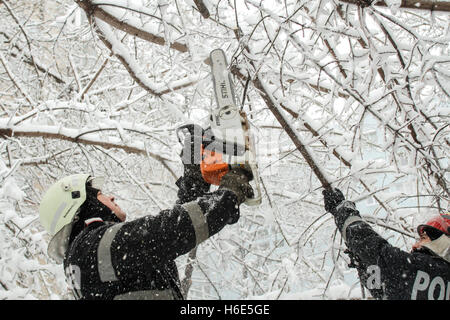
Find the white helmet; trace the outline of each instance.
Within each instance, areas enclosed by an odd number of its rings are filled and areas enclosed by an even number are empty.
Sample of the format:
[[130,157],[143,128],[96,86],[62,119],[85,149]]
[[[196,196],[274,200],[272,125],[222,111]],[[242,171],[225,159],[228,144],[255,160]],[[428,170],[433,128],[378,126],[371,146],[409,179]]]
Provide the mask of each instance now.
[[[86,199],[86,183],[91,175],[88,174],[75,174],[63,178],[59,180],[48,189],[41,202],[39,209],[40,220],[45,229],[52,237],[48,247],[48,254],[58,263],[62,263],[66,249],[67,249],[70,235],[72,228],[72,223],[79,209]],[[95,187],[99,188],[97,182]]]

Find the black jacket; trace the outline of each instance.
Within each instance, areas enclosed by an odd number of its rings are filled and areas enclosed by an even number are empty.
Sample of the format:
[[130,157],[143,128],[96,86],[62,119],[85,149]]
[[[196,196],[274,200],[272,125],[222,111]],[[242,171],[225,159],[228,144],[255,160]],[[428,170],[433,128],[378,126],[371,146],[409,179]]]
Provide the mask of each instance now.
[[206,194],[194,200],[199,195],[185,190],[183,178],[176,182],[180,187],[178,203],[171,209],[161,211],[157,216],[150,215],[128,222],[117,223],[98,220],[90,223],[74,238],[65,256],[64,265],[67,277],[71,280],[74,293],[78,299],[183,299],[180,289],[180,283],[177,269],[174,259],[188,252],[201,242],[220,231],[231,220],[238,221],[234,218],[240,214],[235,194],[227,190],[220,190]]
[[378,299],[397,300],[450,300],[450,263],[429,251],[425,251],[408,253],[393,246],[380,236],[365,222],[360,217],[352,202],[346,202],[346,204],[339,207],[335,215],[336,221],[348,248],[355,260],[362,284],[369,290],[373,297]]

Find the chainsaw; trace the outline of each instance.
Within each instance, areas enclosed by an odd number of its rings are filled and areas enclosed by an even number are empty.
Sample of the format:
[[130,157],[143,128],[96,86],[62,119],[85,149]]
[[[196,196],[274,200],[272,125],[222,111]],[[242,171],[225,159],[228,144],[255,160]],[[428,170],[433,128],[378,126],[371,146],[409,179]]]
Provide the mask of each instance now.
[[[177,128],[177,136],[181,144],[185,143],[180,138],[180,133],[185,136],[185,141],[189,134],[190,143],[194,143],[194,163],[199,164],[203,179],[210,184],[219,185],[222,177],[233,168],[244,168],[251,170],[254,178],[251,183],[255,193],[254,197],[246,199],[245,204],[250,206],[259,205],[262,200],[254,142],[245,112],[239,110],[236,103],[234,89],[224,51],[220,49],[216,49],[210,52],[211,70],[217,106],[211,110],[210,118],[210,125],[206,130],[195,124],[187,124]],[[185,155],[183,162],[192,161],[191,156]]]

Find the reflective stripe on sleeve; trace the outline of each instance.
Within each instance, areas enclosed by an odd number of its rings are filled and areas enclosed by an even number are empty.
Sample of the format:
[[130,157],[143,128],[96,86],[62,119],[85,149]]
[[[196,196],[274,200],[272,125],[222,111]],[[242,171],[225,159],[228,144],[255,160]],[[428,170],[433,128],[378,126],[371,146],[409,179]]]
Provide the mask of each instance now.
[[338,211],[342,208],[347,208],[351,209],[356,210],[356,207],[354,202],[347,200],[342,201],[336,208],[336,211]]
[[209,229],[205,217],[201,208],[197,202],[194,201],[183,204],[182,206],[188,213],[192,222],[195,231],[196,239],[196,243],[197,245],[205,240],[209,237]]
[[111,245],[114,238],[121,227],[122,227],[123,223],[117,223],[106,230],[100,241],[98,248],[97,254],[98,260],[98,270],[101,282],[116,281],[118,280],[115,273],[112,263],[111,250]]
[[345,242],[347,238],[347,228],[353,223],[359,221],[364,221],[358,216],[351,216],[347,218],[347,219],[344,223],[341,233],[343,238]]

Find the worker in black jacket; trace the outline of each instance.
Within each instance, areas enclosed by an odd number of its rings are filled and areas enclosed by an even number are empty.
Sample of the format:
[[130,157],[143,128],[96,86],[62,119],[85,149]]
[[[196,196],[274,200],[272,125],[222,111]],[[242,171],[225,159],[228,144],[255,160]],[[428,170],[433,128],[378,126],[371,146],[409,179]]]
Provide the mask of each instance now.
[[176,265],[174,259],[190,251],[203,241],[214,235],[227,225],[237,222],[240,214],[239,207],[247,197],[253,197],[253,192],[249,182],[253,178],[251,172],[243,168],[228,172],[222,179],[217,191],[209,193],[210,185],[202,179],[199,164],[185,164],[184,175],[176,182],[179,188],[177,204],[171,209],[164,210],[156,215],[149,215],[126,223],[126,214],[115,202],[113,197],[102,194],[100,181],[85,174],[71,175],[60,180],[48,190],[40,205],[40,216],[42,224],[53,237],[50,242],[48,252],[59,263],[63,262],[66,274],[77,299],[165,299],[183,299]]
[[393,246],[379,235],[362,219],[353,202],[346,200],[340,189],[328,189],[323,191],[325,208],[329,212],[334,216],[335,222],[345,242],[351,257],[358,271],[361,283],[369,290],[373,297],[377,299],[396,300],[450,300],[450,215],[442,214],[431,219],[427,223],[417,227],[420,239],[413,247],[412,252],[405,252]]

